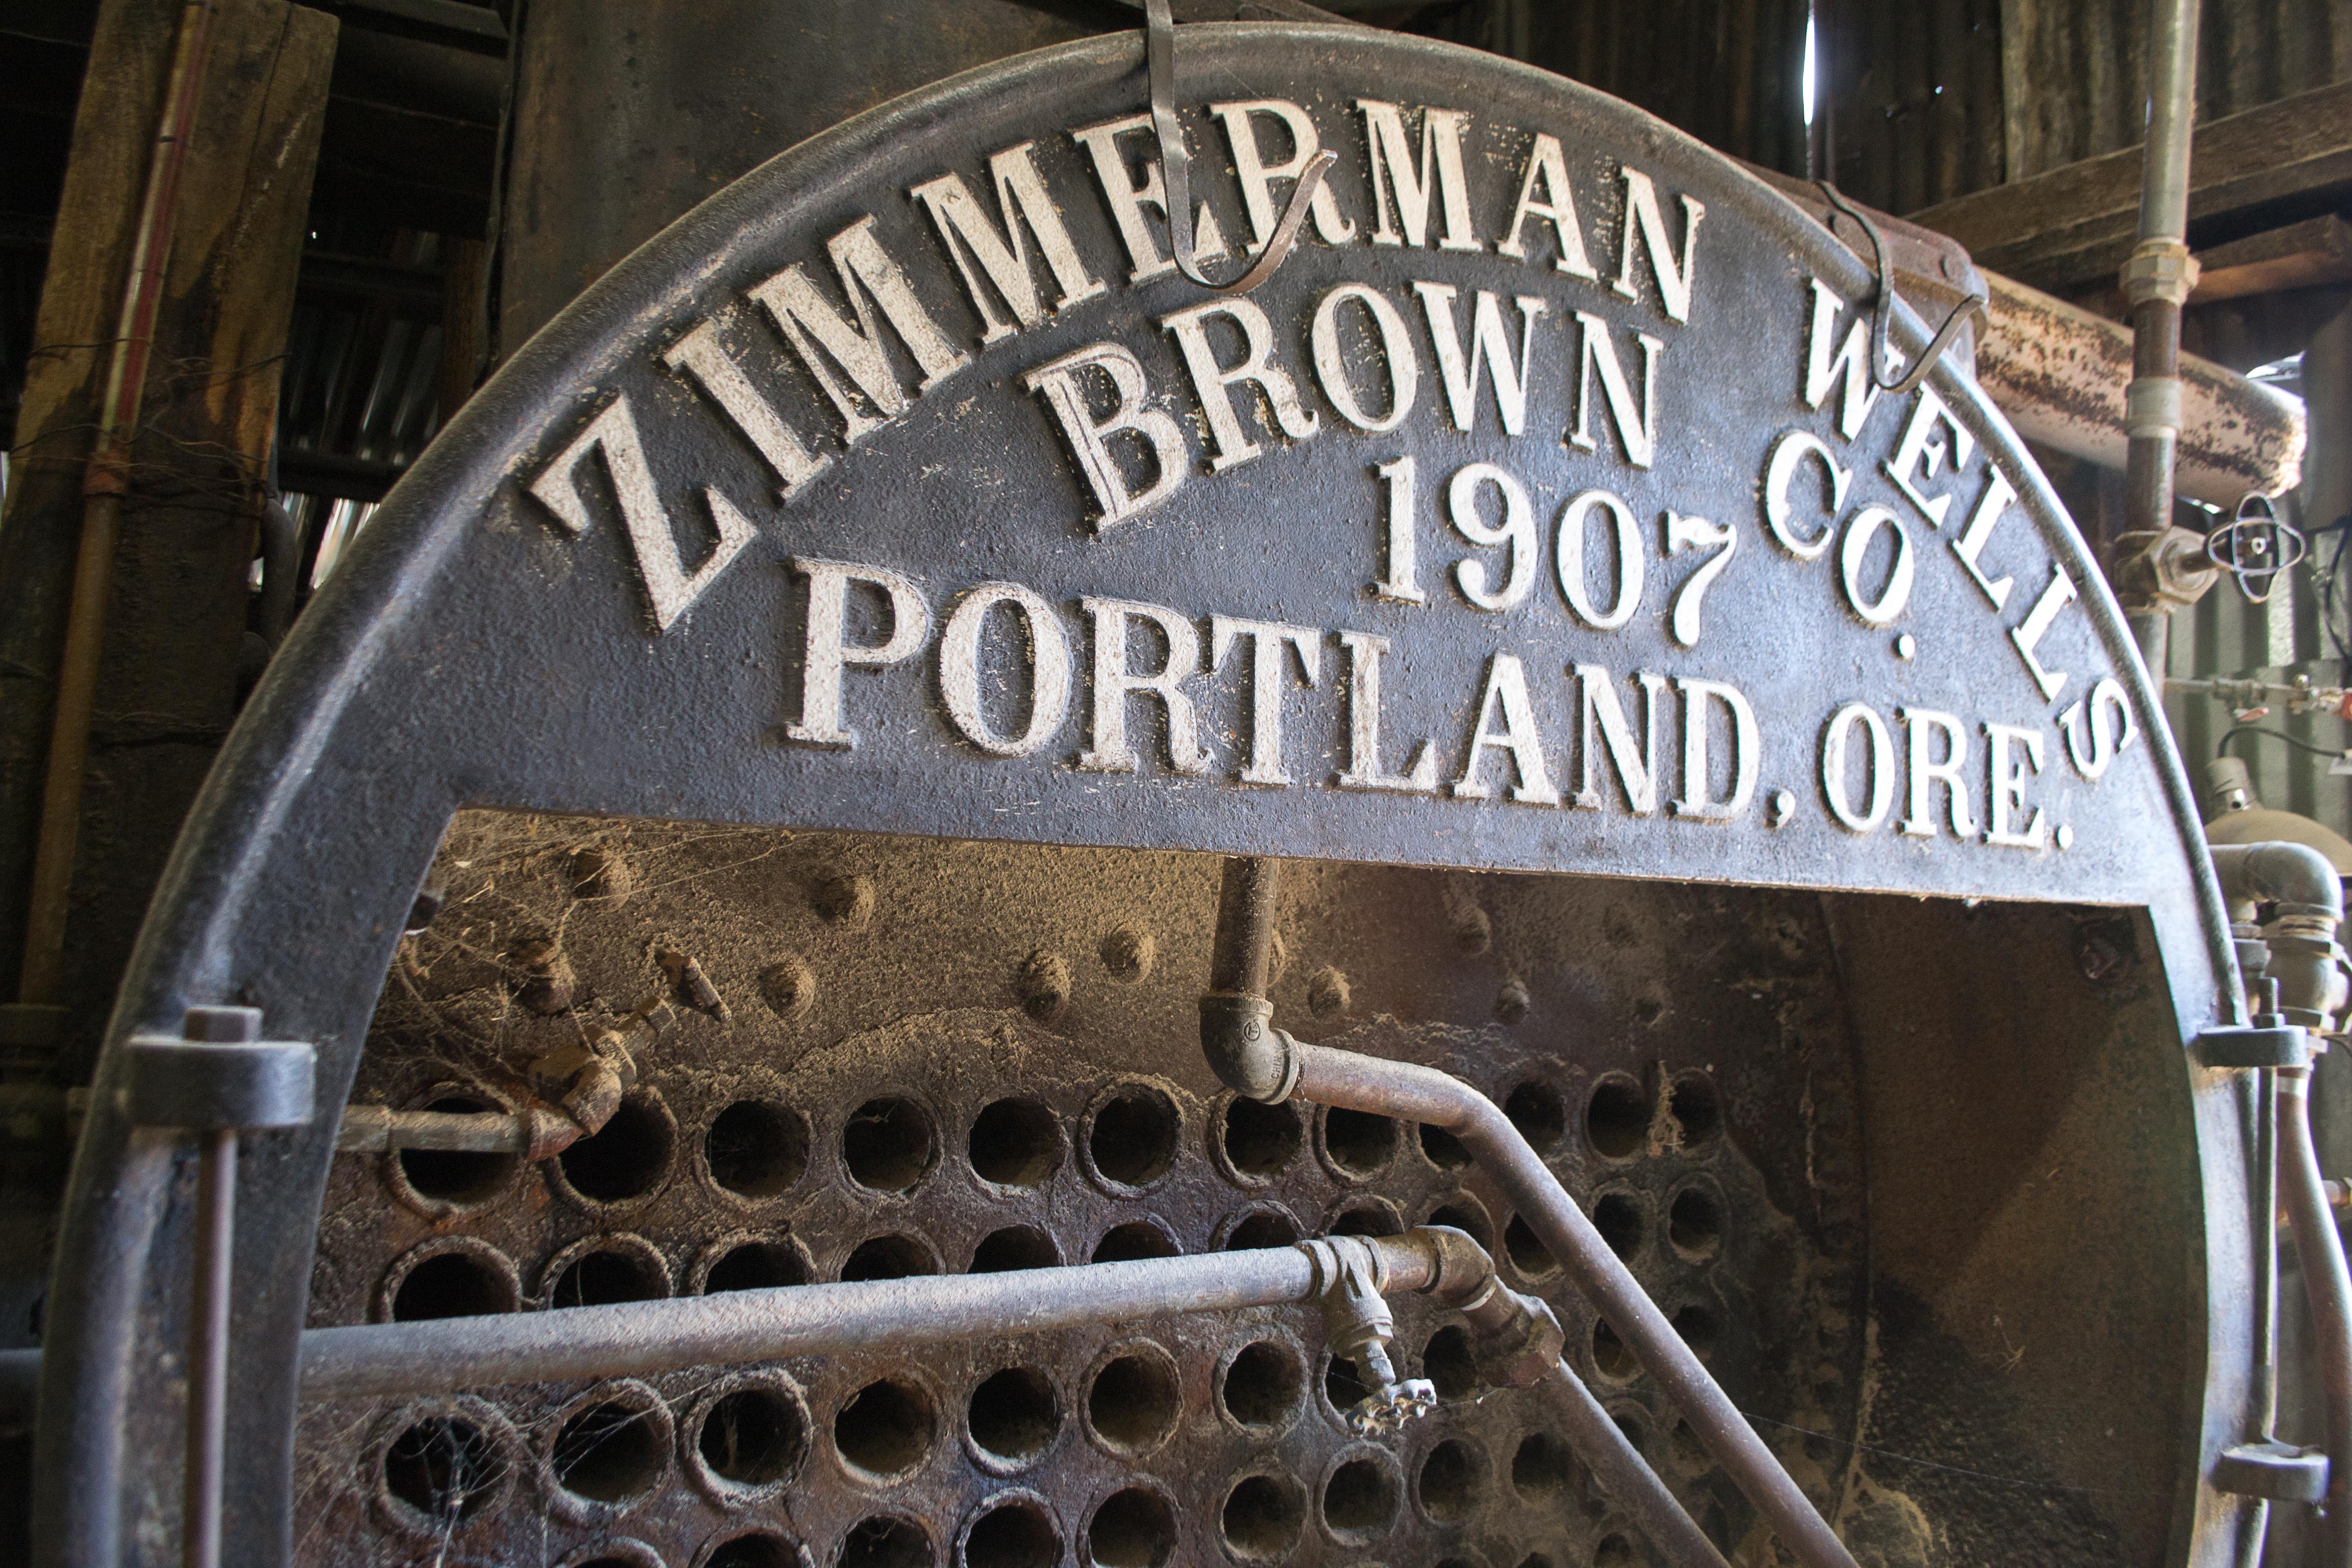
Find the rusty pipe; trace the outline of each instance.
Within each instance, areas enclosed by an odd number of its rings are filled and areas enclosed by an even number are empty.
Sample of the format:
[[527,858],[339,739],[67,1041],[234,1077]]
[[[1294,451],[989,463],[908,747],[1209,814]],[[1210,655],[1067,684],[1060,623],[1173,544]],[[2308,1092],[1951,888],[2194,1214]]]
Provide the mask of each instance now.
[[337,1131],[336,1150],[340,1153],[372,1153],[415,1150],[514,1154],[536,1161],[554,1156],[596,1129],[584,1128],[560,1112],[536,1107],[520,1113],[397,1110],[380,1106],[347,1105]]
[[2324,1185],[2312,1137],[2308,1113],[2311,1068],[2307,1066],[2275,1069],[2280,1184],[2294,1234],[2312,1321],[2329,1464],[2320,1563],[2326,1568],[2352,1568],[2352,1279]]
[[83,517],[58,677],[33,868],[29,878],[26,944],[17,997],[25,1005],[55,1005],[61,993],[68,913],[99,667],[127,475],[177,213],[181,177],[199,102],[216,0],[184,0],[131,257],[118,331],[99,411],[97,438],[85,472]]

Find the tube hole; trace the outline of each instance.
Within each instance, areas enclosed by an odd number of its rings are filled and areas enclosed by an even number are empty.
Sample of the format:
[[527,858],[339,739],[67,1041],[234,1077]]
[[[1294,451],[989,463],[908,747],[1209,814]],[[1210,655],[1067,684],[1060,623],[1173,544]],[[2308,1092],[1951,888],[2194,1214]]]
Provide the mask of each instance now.
[[975,1274],[1058,1267],[1062,1260],[1059,1250],[1050,1235],[1032,1226],[1008,1226],[991,1233],[976,1246],[969,1271]]
[[602,1248],[584,1252],[561,1271],[550,1294],[551,1308],[604,1305],[660,1299],[668,1294],[668,1283],[653,1258],[620,1248]]
[[1642,1245],[1644,1228],[1641,1206],[1632,1195],[1623,1194],[1609,1194],[1601,1197],[1594,1205],[1592,1218],[1596,1229],[1612,1251],[1621,1258],[1630,1259]]
[[1335,1538],[1351,1544],[1367,1544],[1388,1533],[1394,1522],[1400,1501],[1397,1480],[1381,1462],[1368,1457],[1346,1460],[1332,1472],[1323,1490],[1323,1521]]
[[1061,1558],[1062,1542],[1059,1531],[1043,1507],[1024,1498],[1002,1502],[979,1517],[966,1532],[961,1556],[966,1568],[1054,1568]]
[[557,1157],[564,1181],[580,1197],[598,1203],[618,1203],[639,1197],[655,1190],[663,1181],[674,1152],[675,1127],[667,1113],[647,1094],[633,1093],[624,1098],[605,1125],[592,1136],[574,1142]]
[[386,1491],[416,1512],[444,1528],[478,1518],[496,1500],[508,1478],[509,1466],[496,1445],[478,1426],[463,1418],[444,1415],[420,1421],[404,1429],[384,1451],[383,1467]]
[[931,1568],[934,1559],[929,1537],[919,1526],[907,1520],[878,1515],[858,1521],[844,1539],[836,1559],[837,1568]]
[[730,1104],[714,1118],[705,1135],[704,1154],[713,1181],[726,1190],[747,1197],[762,1198],[779,1195],[798,1183],[805,1173],[809,1155],[809,1132],[805,1120],[797,1113],[771,1102],[745,1100]]
[[1673,1328],[1695,1354],[1705,1362],[1712,1359],[1718,1342],[1720,1324],[1715,1312],[1705,1306],[1694,1303],[1684,1307],[1675,1312],[1670,1321]]
[[1328,1107],[1321,1115],[1323,1152],[1330,1166],[1344,1179],[1367,1180],[1380,1174],[1394,1159],[1400,1136],[1395,1121],[1386,1117],[1338,1107]]
[[1252,1184],[1269,1181],[1280,1175],[1297,1159],[1305,1145],[1305,1121],[1294,1103],[1271,1105],[1238,1096],[1225,1104],[1215,1129],[1223,1159],[1237,1179]]
[[769,1532],[755,1532],[737,1537],[713,1547],[703,1559],[699,1568],[800,1568],[802,1554],[785,1539]]
[[1482,1389],[1485,1382],[1477,1370],[1468,1334],[1460,1325],[1451,1325],[1439,1330],[1427,1341],[1423,1356],[1423,1371],[1443,1400],[1457,1401],[1474,1398]]
[[1091,1254],[1091,1262],[1103,1263],[1177,1257],[1181,1251],[1174,1238],[1162,1227],[1150,1220],[1135,1220],[1114,1226],[1102,1237]]
[[1010,1466],[1025,1465],[1042,1456],[1060,1431],[1061,1414],[1053,1385],[1045,1373],[1033,1368],[1011,1367],[996,1372],[975,1387],[968,1403],[968,1428],[974,1443],[987,1454]]
[[1599,1542],[1594,1549],[1593,1561],[1594,1568],[1638,1568],[1639,1559],[1630,1541],[1622,1535],[1612,1534]]
[[1298,1540],[1304,1523],[1304,1494],[1294,1481],[1266,1474],[1244,1478],[1229,1490],[1221,1511],[1221,1528],[1227,1548],[1237,1557],[1246,1561],[1266,1561],[1286,1555]]
[[866,1479],[888,1480],[911,1473],[926,1460],[933,1442],[934,1415],[930,1400],[914,1385],[896,1379],[882,1379],[866,1385],[842,1408],[834,1423],[835,1447],[845,1463]]
[[1522,1439],[1514,1453],[1510,1472],[1513,1488],[1524,1500],[1538,1503],[1556,1503],[1570,1494],[1574,1482],[1574,1461],[1566,1442],[1548,1433],[1531,1433]]
[[1110,1359],[1096,1373],[1089,1390],[1087,1412],[1092,1429],[1105,1446],[1124,1456],[1137,1457],[1156,1447],[1173,1431],[1179,1413],[1180,1391],[1176,1366],[1163,1354],[1139,1350]]
[[1646,1141],[1652,1115],[1646,1093],[1638,1082],[1625,1075],[1609,1075],[1595,1085],[1588,1110],[1588,1134],[1596,1152],[1610,1158],[1627,1158],[1640,1151]]
[[1095,1568],[1162,1568],[1172,1557],[1178,1528],[1173,1509],[1165,1498],[1140,1487],[1128,1487],[1112,1494],[1097,1508],[1088,1524],[1086,1536],[1087,1556]]
[[1301,1238],[1300,1228],[1293,1216],[1281,1209],[1269,1208],[1249,1213],[1231,1223],[1221,1250],[1238,1251],[1280,1247],[1294,1245]]
[[1406,1228],[1393,1206],[1384,1199],[1368,1198],[1350,1205],[1340,1211],[1331,1221],[1327,1235],[1374,1237],[1401,1236]]
[[1104,1103],[1094,1112],[1088,1136],[1088,1152],[1095,1171],[1107,1181],[1127,1187],[1140,1188],[1156,1181],[1173,1167],[1181,1120],[1173,1104],[1160,1091],[1140,1085],[1129,1087]]
[[712,1263],[704,1276],[704,1294],[791,1286],[808,1283],[812,1275],[807,1260],[794,1245],[777,1241],[751,1241],[731,1247]]
[[515,1311],[520,1304],[518,1286],[513,1277],[488,1258],[466,1250],[451,1250],[425,1258],[410,1268],[393,1294],[389,1314],[394,1322],[488,1315]]
[[1333,1409],[1343,1416],[1373,1392],[1362,1382],[1355,1363],[1349,1357],[1326,1353],[1324,1371],[1324,1394]]
[[725,1482],[748,1489],[781,1483],[797,1468],[807,1450],[807,1420],[796,1403],[777,1388],[755,1386],[734,1390],[713,1402],[704,1415],[695,1447],[711,1475]]
[[1673,1201],[1669,1213],[1669,1241],[1681,1255],[1696,1262],[1714,1256],[1722,1245],[1722,1214],[1713,1198],[1702,1189],[1694,1188],[1679,1193]]
[[1423,1462],[1417,1489],[1423,1511],[1433,1521],[1443,1525],[1463,1522],[1475,1510],[1483,1498],[1485,1478],[1476,1453],[1465,1441],[1449,1438],[1436,1445]]
[[845,1122],[842,1135],[842,1161],[852,1181],[870,1191],[889,1193],[907,1192],[919,1184],[931,1172],[937,1158],[937,1142],[930,1115],[913,1100],[897,1098],[880,1098],[863,1102]]
[[922,1240],[902,1234],[887,1234],[867,1238],[852,1250],[842,1265],[839,1277],[845,1282],[897,1279],[940,1273],[940,1265]]
[[1680,1144],[1686,1149],[1704,1146],[1720,1134],[1722,1124],[1720,1100],[1712,1079],[1703,1073],[1690,1073],[1675,1079],[1668,1095],[1668,1110],[1678,1130]]
[[1568,1107],[1560,1093],[1550,1085],[1532,1079],[1515,1087],[1507,1096],[1503,1108],[1507,1116],[1537,1153],[1548,1155],[1556,1152],[1565,1139],[1568,1128]]
[[1467,1168],[1472,1163],[1472,1157],[1465,1144],[1454,1133],[1430,1124],[1418,1124],[1418,1140],[1424,1157],[1439,1171],[1454,1171]]
[[1602,1375],[1619,1381],[1629,1381],[1639,1372],[1638,1363],[1613,1329],[1605,1321],[1596,1321],[1591,1340],[1594,1365]]
[[1504,1241],[1507,1254],[1514,1268],[1523,1276],[1531,1279],[1543,1279],[1558,1269],[1557,1260],[1522,1218],[1514,1215],[1506,1226]]
[[1495,1247],[1492,1223],[1481,1206],[1465,1196],[1433,1208],[1425,1223],[1432,1226],[1450,1226],[1465,1232],[1491,1255]]
[[1304,1388],[1305,1372],[1296,1352],[1277,1341],[1258,1341],[1241,1349],[1227,1364],[1218,1390],[1227,1415],[1244,1427],[1271,1431],[1286,1425],[1294,1414]]
[[972,1124],[968,1142],[968,1154],[974,1172],[984,1181],[1002,1186],[1027,1188],[1043,1184],[1061,1164],[1063,1147],[1059,1123],[1050,1107],[1033,1100],[1007,1099],[995,1101],[982,1110]]
[[[431,1203],[457,1206],[483,1202],[496,1195],[509,1181],[521,1162],[520,1154],[409,1149],[401,1151],[396,1159],[404,1179],[415,1195]],[[422,1108],[428,1111],[448,1113],[503,1113],[506,1108],[486,1098],[458,1095],[436,1098]]]
[[559,1429],[552,1447],[551,1462],[556,1482],[564,1490],[595,1504],[622,1505],[647,1496],[660,1480],[664,1467],[664,1444],[647,1410],[611,1400],[592,1405],[575,1414]]

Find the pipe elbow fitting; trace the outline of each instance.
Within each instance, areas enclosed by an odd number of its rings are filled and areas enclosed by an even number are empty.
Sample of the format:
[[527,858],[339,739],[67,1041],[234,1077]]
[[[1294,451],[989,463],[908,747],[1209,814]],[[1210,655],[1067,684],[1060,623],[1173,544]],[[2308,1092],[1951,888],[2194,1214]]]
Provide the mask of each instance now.
[[2326,856],[2308,846],[2286,841],[2271,841],[2248,845],[2211,847],[2210,854],[2226,896],[2232,905],[2263,902],[2306,906],[2296,913],[2322,914],[2339,922],[2345,913],[2342,882]]
[[2332,863],[2315,848],[2291,842],[2273,841],[2252,845],[2215,847],[2211,854],[2232,910],[2266,902],[2275,905],[2275,916],[2266,934],[2266,974],[2278,982],[2280,1009],[2290,1021],[2310,1027],[2329,1029],[2352,991],[2345,971],[2346,954],[2337,939],[2344,910],[2343,887]]
[[1239,1095],[1268,1104],[1285,1100],[1296,1086],[1299,1071],[1296,1040],[1272,1025],[1273,1005],[1263,996],[1212,992],[1199,999],[1203,1056],[1221,1082]]

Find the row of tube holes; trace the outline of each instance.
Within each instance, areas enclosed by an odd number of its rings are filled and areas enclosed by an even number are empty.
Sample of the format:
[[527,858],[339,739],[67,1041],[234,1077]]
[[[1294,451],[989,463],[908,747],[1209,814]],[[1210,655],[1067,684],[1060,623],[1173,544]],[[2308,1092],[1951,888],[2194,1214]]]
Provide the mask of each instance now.
[[[724,1501],[782,1488],[808,1451],[809,1419],[796,1394],[779,1383],[741,1387],[709,1403],[694,1422],[689,1450],[698,1481]],[[591,1402],[562,1423],[546,1459],[551,1481],[593,1507],[635,1506],[666,1479],[667,1448],[641,1403]],[[385,1490],[418,1516],[454,1522],[477,1517],[504,1491],[499,1446],[462,1416],[441,1415],[411,1425],[383,1452]],[[811,1137],[803,1116],[770,1101],[738,1100],[715,1116],[704,1137],[705,1164],[717,1185],[748,1199],[782,1195],[806,1175]],[[855,1479],[885,1483],[914,1474],[932,1452],[937,1423],[930,1398],[912,1384],[887,1378],[862,1388],[835,1416],[834,1448]],[[656,1190],[674,1155],[675,1126],[658,1102],[638,1094],[598,1133],[561,1156],[566,1183],[590,1202],[622,1203]],[[1181,1118],[1157,1088],[1129,1083],[1087,1113],[1083,1142],[1090,1171],[1114,1191],[1142,1191],[1174,1165]],[[1715,1089],[1704,1074],[1671,1081],[1663,1108],[1631,1077],[1602,1078],[1583,1117],[1591,1147],[1612,1161],[1638,1153],[1656,1138],[1661,1111],[1681,1146],[1703,1145],[1721,1131]],[[937,1169],[940,1142],[930,1114],[912,1099],[869,1100],[843,1125],[839,1156],[849,1180],[873,1192],[911,1193]],[[1176,1370],[1154,1346],[1097,1368],[1087,1399],[1088,1430],[1108,1450],[1133,1458],[1153,1450],[1175,1426]],[[1008,1474],[1035,1462],[1066,1424],[1049,1379],[1019,1366],[993,1373],[971,1393],[966,1430],[983,1466]],[[388,1316],[402,1320],[515,1310],[520,1301],[513,1268],[483,1244],[467,1241],[411,1265],[390,1294]],[[1058,1172],[1066,1154],[1058,1117],[1040,1101],[1008,1098],[976,1117],[965,1147],[974,1175],[998,1188],[1036,1187]],[[1225,1174],[1244,1188],[1276,1182],[1303,1156],[1311,1128],[1297,1108],[1231,1100],[1214,1121],[1212,1150]],[[1306,1379],[1295,1352],[1269,1340],[1237,1352],[1218,1380],[1222,1409],[1245,1431],[1280,1430],[1295,1416]],[[1307,1516],[1304,1490],[1287,1478],[1253,1474],[1230,1488],[1219,1523],[1228,1549],[1246,1560],[1277,1559],[1295,1544]],[[1100,1504],[1086,1526],[1088,1559],[1105,1568],[1153,1568],[1173,1550],[1175,1512],[1155,1491],[1130,1487]],[[636,1247],[587,1247],[556,1270],[543,1296],[557,1307],[646,1299],[669,1291],[658,1252]],[[1017,1498],[979,1514],[957,1547],[967,1568],[1018,1568],[1058,1560],[1062,1537],[1041,1504]],[[1340,1541],[1375,1541],[1395,1522],[1402,1487],[1380,1458],[1360,1458],[1339,1466],[1323,1488],[1324,1527]],[[1345,1180],[1367,1180],[1391,1166],[1406,1139],[1396,1122],[1332,1108],[1311,1129],[1322,1161]],[[449,1205],[486,1201],[512,1177],[514,1156],[406,1151],[398,1163],[418,1194]],[[1464,1519],[1483,1499],[1485,1470],[1470,1444],[1449,1438],[1423,1459],[1415,1490],[1421,1510],[1441,1524]],[[697,1267],[705,1291],[805,1283],[809,1260],[791,1241],[749,1239]],[[934,1560],[928,1534],[908,1521],[880,1516],[859,1525],[842,1544],[843,1568],[910,1568]],[[1505,1110],[1540,1152],[1558,1153],[1567,1142],[1569,1110],[1556,1089],[1532,1079],[1505,1096]],[[1666,1238],[1686,1260],[1711,1257],[1722,1243],[1721,1210],[1704,1188],[1688,1187],[1671,1202]],[[895,1233],[862,1241],[839,1270],[845,1280],[939,1271],[924,1243]],[[1524,1497],[1565,1496],[1572,1468],[1557,1439],[1538,1434],[1518,1446],[1510,1476]],[[1031,1227],[1007,1227],[979,1244],[972,1271],[1053,1266],[1062,1260],[1052,1237]],[[1477,1392],[1465,1338],[1447,1327],[1424,1347],[1423,1370],[1448,1399]],[[1096,1262],[1175,1254],[1175,1239],[1154,1222],[1114,1226],[1092,1251]],[[1595,1226],[1623,1255],[1643,1243],[1643,1210],[1630,1194],[1605,1194],[1594,1206]],[[1227,1248],[1286,1245],[1299,1237],[1286,1211],[1258,1212],[1226,1226]],[[757,1533],[711,1554],[703,1568],[754,1568],[797,1560]],[[1506,1228],[1504,1254],[1530,1279],[1553,1271],[1540,1244],[1515,1216]],[[1332,1232],[1384,1235],[1400,1227],[1393,1211],[1374,1199],[1335,1215]],[[1420,1127],[1419,1152],[1440,1171],[1467,1166],[1467,1152],[1443,1130]],[[1596,1369],[1612,1380],[1636,1374],[1630,1353],[1601,1325],[1592,1342]],[[1347,1362],[1327,1360],[1326,1395],[1341,1411],[1362,1396]],[[1688,1307],[1675,1323],[1704,1355],[1717,1327],[1706,1308]],[[1465,1203],[1431,1213],[1492,1243],[1483,1213]],[[444,1097],[434,1109],[488,1110],[480,1101]]]
[[[686,1448],[698,1485],[722,1503],[740,1505],[771,1497],[796,1475],[810,1450],[810,1416],[793,1385],[776,1374],[752,1374],[702,1405],[689,1420]],[[620,1512],[650,1498],[667,1477],[668,1413],[643,1384],[616,1384],[583,1401],[559,1426],[545,1459],[550,1480],[589,1508]],[[385,1451],[385,1488],[423,1523],[466,1524],[495,1509],[507,1492],[507,1446],[462,1415],[441,1414],[411,1426]],[[1132,1342],[1104,1358],[1088,1382],[1084,1426],[1097,1443],[1124,1461],[1141,1461],[1172,1436],[1181,1410],[1177,1367],[1157,1344]],[[866,1385],[833,1419],[834,1449],[855,1479],[883,1487],[913,1476],[931,1457],[940,1426],[933,1398],[913,1380],[887,1377]],[[965,1429],[978,1460],[992,1473],[1013,1476],[1045,1457],[1068,1426],[1058,1393],[1044,1371],[1013,1365],[982,1378],[967,1395]],[[1219,1412],[1241,1430],[1269,1440],[1287,1428],[1303,1407],[1307,1373],[1295,1346],[1265,1338],[1233,1352],[1215,1380]],[[1294,1550],[1307,1524],[1307,1490],[1290,1476],[1255,1470],[1230,1482],[1217,1519],[1222,1545],[1244,1562],[1276,1562]],[[1119,1489],[1092,1509],[1084,1533],[1085,1560],[1102,1568],[1160,1568],[1176,1553],[1177,1510],[1154,1486],[1135,1483]],[[1321,1528],[1341,1545],[1372,1545],[1394,1531],[1405,1501],[1402,1479],[1388,1453],[1360,1448],[1334,1467],[1321,1483]],[[1062,1560],[1063,1538],[1051,1512],[1034,1493],[1013,1490],[986,1500],[955,1543],[962,1568],[1051,1568]],[[1465,1524],[1486,1501],[1491,1484],[1484,1451],[1473,1441],[1453,1436],[1433,1444],[1416,1468],[1412,1501],[1439,1528]],[[1539,1507],[1594,1506],[1565,1442],[1545,1431],[1520,1438],[1508,1463],[1508,1484],[1523,1500]],[[847,1532],[836,1560],[843,1568],[927,1568],[936,1558],[929,1534],[905,1518],[878,1513]],[[1474,1399],[1482,1392],[1464,1331],[1447,1326],[1427,1342],[1422,1365],[1446,1400]],[[798,1555],[779,1538],[755,1531],[709,1553],[703,1568],[797,1568]],[[1338,1406],[1360,1395],[1343,1363],[1327,1362],[1326,1394]],[[1633,1562],[1629,1546],[1613,1535],[1601,1542],[1595,1563]]]

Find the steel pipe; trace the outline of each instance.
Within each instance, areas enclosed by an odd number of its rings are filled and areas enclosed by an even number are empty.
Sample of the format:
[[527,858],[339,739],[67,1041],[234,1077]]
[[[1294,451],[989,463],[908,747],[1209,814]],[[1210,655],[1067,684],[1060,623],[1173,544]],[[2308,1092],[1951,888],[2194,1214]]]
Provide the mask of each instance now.
[[1564,1358],[1555,1363],[1555,1373],[1546,1384],[1554,1394],[1567,1436],[1604,1491],[1633,1513],[1645,1535],[1675,1563],[1728,1568],[1719,1552],[1661,1481],[1643,1457]]
[[[503,1384],[645,1373],[686,1367],[919,1345],[980,1336],[1010,1336],[1180,1312],[1219,1311],[1312,1300],[1318,1283],[1310,1243],[1297,1247],[997,1273],[808,1285],[497,1316],[312,1330],[302,1336],[301,1384],[305,1401],[450,1391]],[[1435,1276],[1434,1252],[1407,1237],[1375,1240],[1391,1289],[1419,1290]]]
[[2352,1280],[2320,1172],[2308,1115],[2311,1070],[2307,1066],[2276,1069],[2277,1145],[2280,1185],[2297,1249],[2313,1329],[2314,1352],[2324,1410],[2328,1476],[2324,1509],[2322,1568],[2352,1568]]
[[1438,1127],[1456,1135],[1643,1367],[1690,1422],[1695,1433],[1807,1568],[1855,1568],[1854,1561],[1821,1515],[1516,1128],[1494,1103],[1462,1080],[1430,1068],[1294,1042],[1297,1098]]
[[582,1127],[558,1113],[536,1108],[520,1114],[392,1110],[382,1106],[353,1105],[346,1107],[337,1131],[337,1152],[389,1152],[415,1150],[515,1154],[535,1160],[551,1157],[585,1134]]
[[219,1568],[222,1534],[222,1485],[226,1436],[236,1196],[239,1136],[233,1129],[212,1129],[201,1135],[196,1196],[195,1254],[191,1309],[186,1452],[181,1556],[185,1568]]

